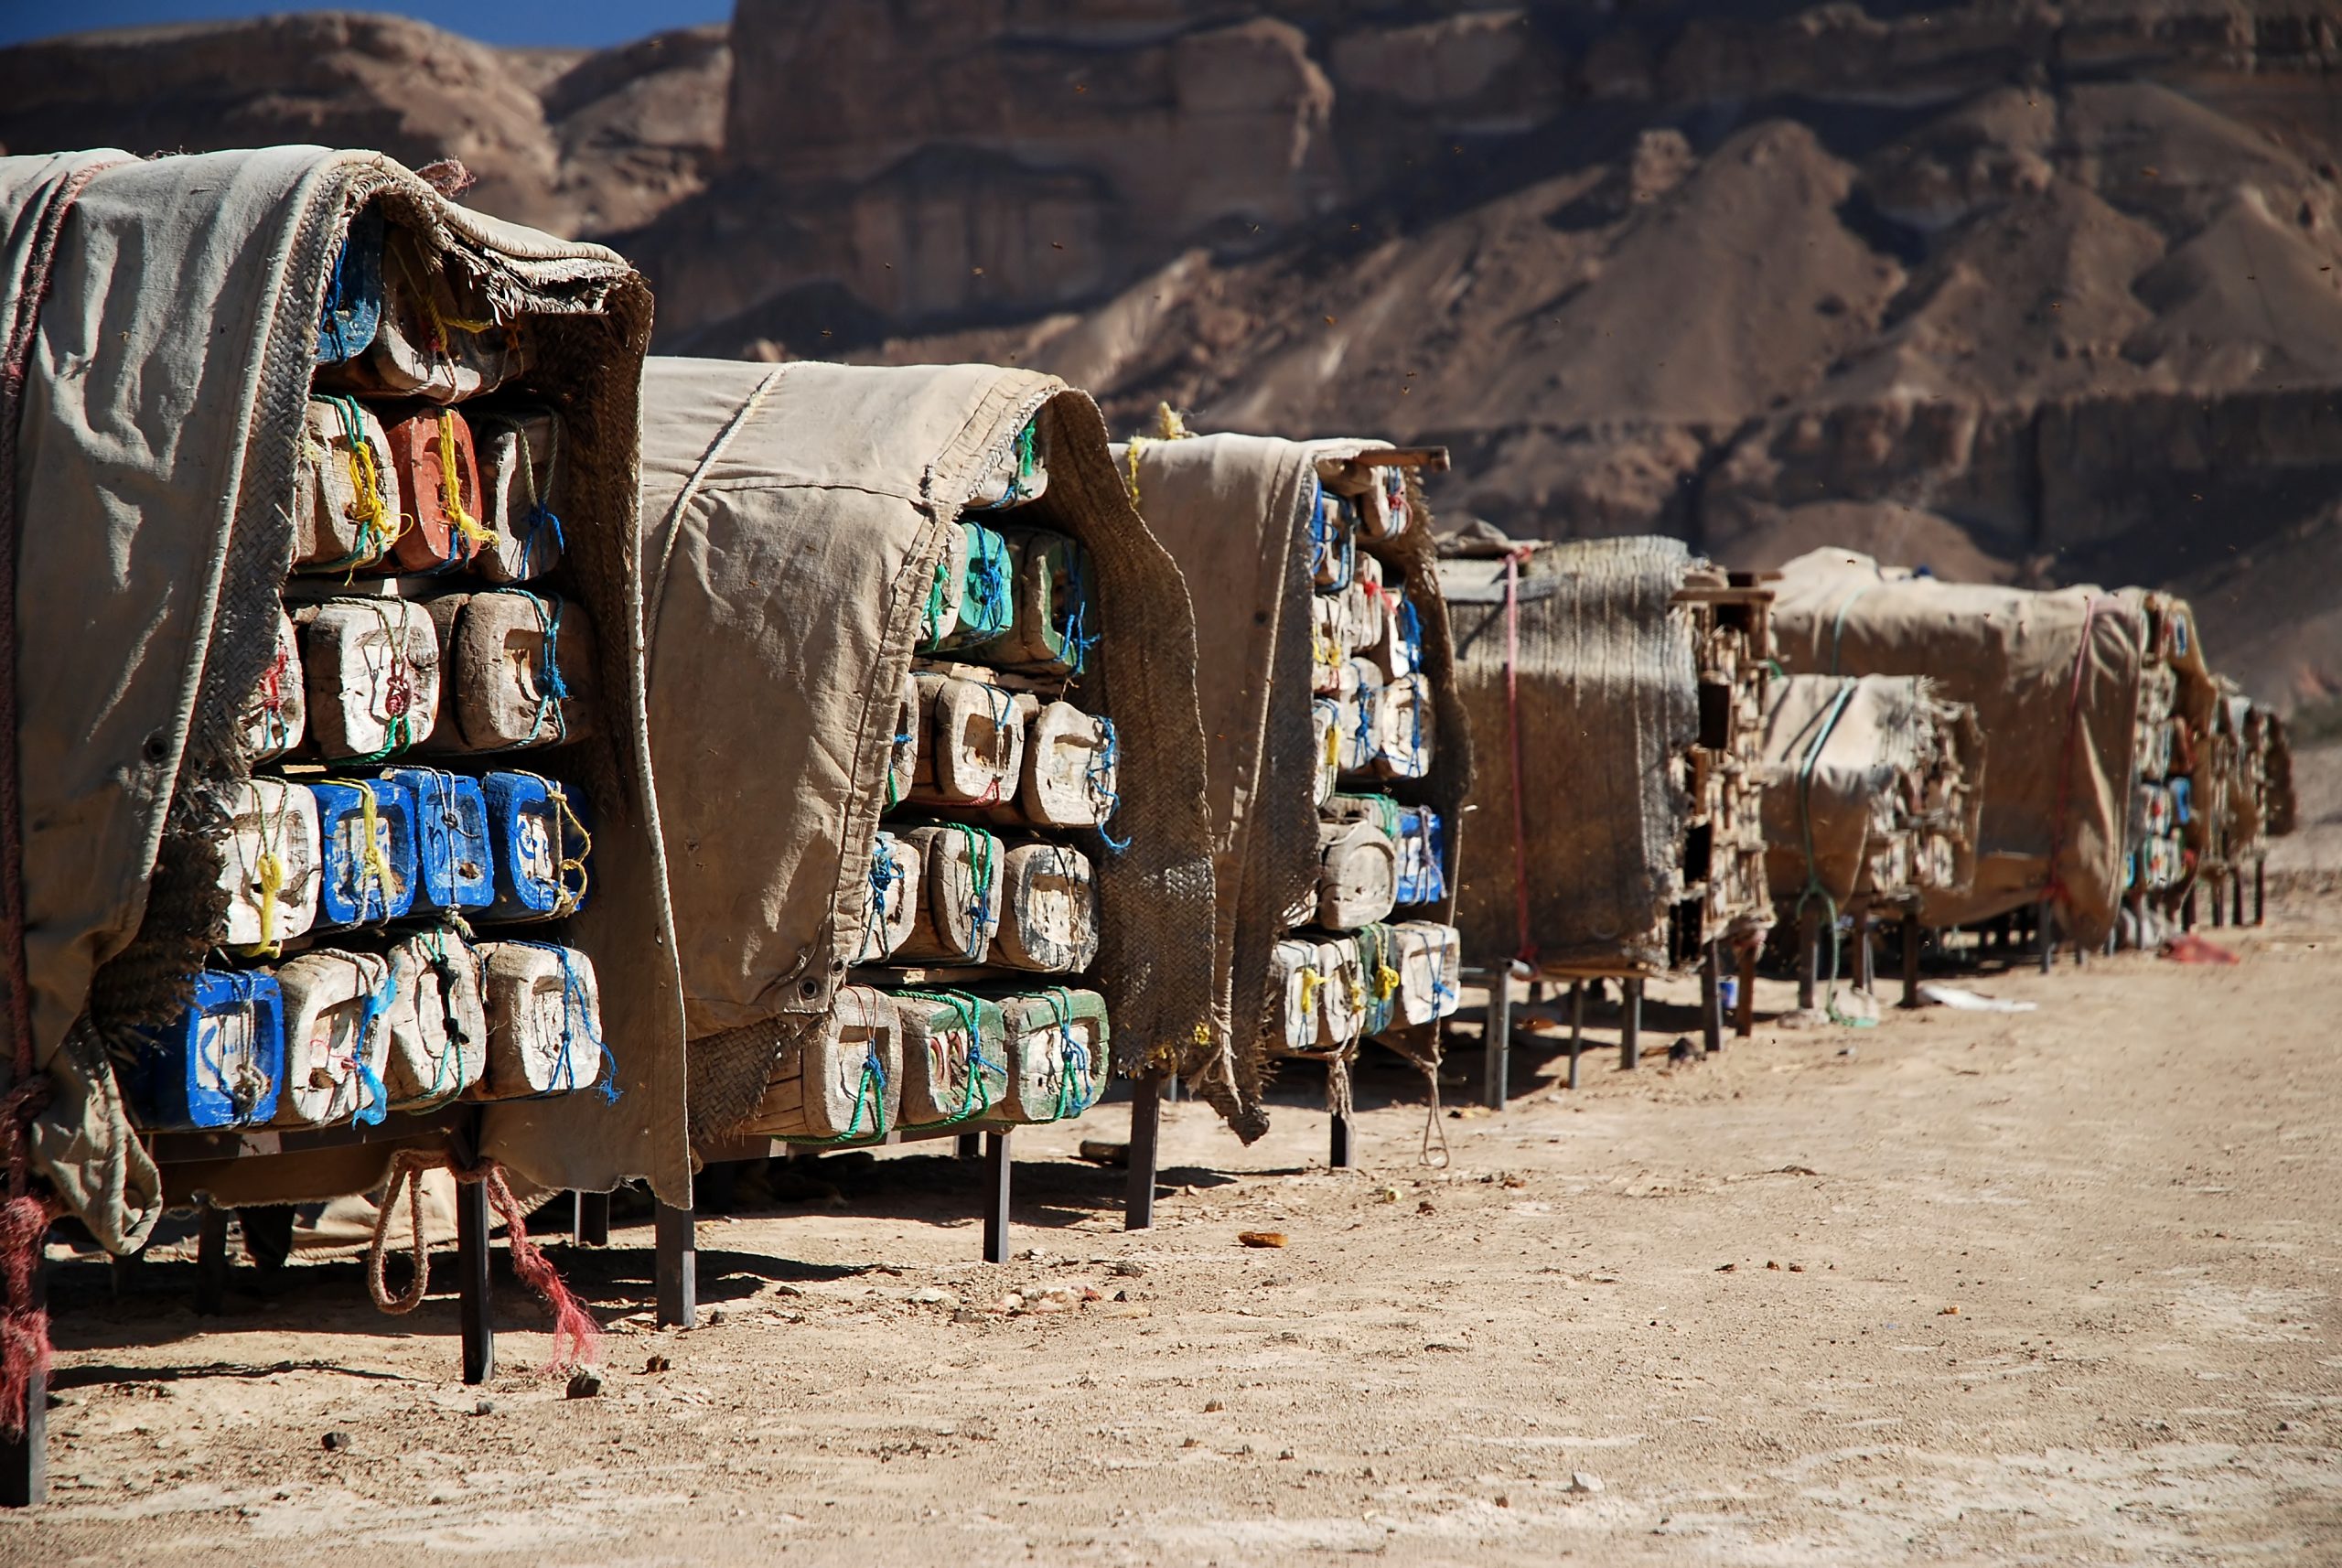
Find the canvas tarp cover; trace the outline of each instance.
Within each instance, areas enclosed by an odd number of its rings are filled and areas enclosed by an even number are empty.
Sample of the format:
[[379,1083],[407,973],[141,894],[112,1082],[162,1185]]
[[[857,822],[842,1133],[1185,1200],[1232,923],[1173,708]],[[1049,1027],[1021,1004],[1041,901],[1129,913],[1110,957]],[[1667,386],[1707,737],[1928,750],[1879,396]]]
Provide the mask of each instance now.
[[1689,613],[1671,601],[1694,562],[1680,541],[1647,537],[1542,543],[1530,547],[1515,597],[1519,725],[1528,908],[1525,944],[1518,912],[1514,779],[1509,723],[1504,560],[1489,557],[1443,559],[1438,570],[1449,601],[1460,689],[1477,748],[1490,760],[1475,788],[1476,830],[1466,837],[1457,918],[1468,955],[1492,961],[1528,947],[1543,967],[1590,973],[1657,973],[1669,967],[1669,909],[1686,896],[1682,863],[1691,804],[1680,760],[1698,736],[1697,666]]
[[1799,673],[1930,675],[1943,697],[1975,705],[1987,755],[1975,875],[1968,891],[1928,895],[1921,918],[1945,928],[1986,919],[2057,893],[2069,933],[2087,948],[2106,939],[2124,882],[2125,842],[2145,625],[2138,595],[2079,586],[2049,592],[1943,582],[1882,572],[1875,561],[1852,552],[1825,548],[1789,562],[1778,588],[1773,624],[1777,646],[1789,668]]
[[[1862,888],[1866,864],[1878,850],[1878,836],[1895,832],[1907,814],[1896,809],[1898,800],[1907,801],[1939,724],[1955,721],[1924,679],[1868,675],[1858,677],[1799,675],[1773,682],[1768,694],[1763,752],[1763,816],[1769,891],[1776,901],[1798,900],[1812,888],[1842,910]],[[1971,847],[1956,858],[1959,870],[1971,875],[1975,809],[1971,796],[1965,823],[1955,829]],[[1971,775],[1971,784],[1982,782],[1981,767]]]
[[1089,550],[1100,639],[1071,700],[1114,720],[1121,749],[1116,852],[1088,829],[1074,839],[1100,869],[1100,986],[1109,1004],[1118,1069],[1174,1058],[1206,1024],[1212,889],[1195,694],[1195,635],[1178,571],[1131,508],[1090,399],[1040,373],[986,366],[877,368],[652,359],[645,369],[641,554],[651,609],[650,696],[653,756],[675,782],[661,793],[693,1054],[693,1135],[704,1147],[721,1141],[755,1105],[777,1054],[820,1026],[858,941],[901,684],[910,668],[928,583],[965,500],[1029,420],[1037,420],[1050,479],[1041,498],[1000,517],[1070,533]]
[[[1284,911],[1310,888],[1316,875],[1316,755],[1310,719],[1311,598],[1309,523],[1321,463],[1338,463],[1384,443],[1350,439],[1300,441],[1235,434],[1139,440],[1115,454],[1150,525],[1179,564],[1197,613],[1198,683],[1217,893],[1210,1044],[1185,1065],[1187,1076],[1248,1140],[1267,1129],[1263,1094],[1272,1043],[1283,1031],[1269,1026],[1271,955]],[[1383,550],[1418,613],[1435,725],[1432,772],[1421,799],[1439,811],[1453,841],[1472,765],[1469,738],[1457,708],[1446,613],[1436,589],[1429,513],[1411,482],[1412,526]]]
[[[614,1107],[589,1094],[488,1109],[483,1149],[543,1185],[603,1186],[640,1175],[686,1202],[680,1015],[642,722],[639,593],[631,541],[638,364],[649,334],[648,288],[620,257],[465,211],[381,155],[283,147],[146,161],[111,152],[0,159],[0,324],[35,320],[12,467],[22,829],[32,1037],[53,1097],[35,1127],[36,1159],[66,1206],[116,1251],[142,1241],[163,1203],[160,1176],[128,1126],[105,1045],[179,1011],[220,908],[200,835],[248,768],[234,717],[274,652],[280,583],[290,562],[295,465],[320,308],[349,219],[371,199],[437,252],[460,248],[501,310],[545,313],[532,383],[555,388],[571,427],[576,511],[609,522],[572,531],[572,565],[595,622],[616,723],[582,748],[596,810],[596,897],[568,929],[595,961],[623,1097]],[[198,1170],[197,1183],[228,1202],[286,1201],[364,1189],[385,1173],[387,1144],[339,1154],[247,1159]]]

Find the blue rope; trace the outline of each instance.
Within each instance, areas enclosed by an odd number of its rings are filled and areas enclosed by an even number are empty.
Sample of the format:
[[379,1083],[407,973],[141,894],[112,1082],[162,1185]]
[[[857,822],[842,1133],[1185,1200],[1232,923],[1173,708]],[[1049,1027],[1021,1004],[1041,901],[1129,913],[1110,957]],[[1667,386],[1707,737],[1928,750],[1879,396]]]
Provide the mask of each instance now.
[[1089,596],[1086,579],[1086,551],[1076,542],[1069,551],[1068,596],[1073,603],[1062,636],[1070,673],[1079,676],[1086,669],[1088,654],[1099,639],[1095,634],[1085,635]]
[[597,1049],[602,1068],[596,1090],[607,1103],[616,1103],[623,1095],[616,1081],[617,1065],[614,1055],[587,1011],[584,983],[575,967],[575,954],[562,945],[540,941],[526,941],[521,944],[555,954],[561,964],[564,976],[564,1004],[560,1062],[562,1082],[546,1091],[546,1098],[575,1091],[575,1070],[570,1049],[576,1036],[576,1024],[582,1024],[586,1037]]
[[894,856],[891,839],[880,838],[874,841],[868,879],[871,895],[865,917],[864,948],[876,950],[882,960],[886,955],[885,939],[886,924],[885,902],[887,893],[901,882],[905,873]]
[[388,1093],[382,1079],[368,1062],[367,1043],[382,1016],[397,999],[398,988],[395,972],[387,969],[383,987],[368,997],[356,1031],[355,1066],[360,1083],[360,1103],[352,1115],[356,1125],[373,1126],[382,1123],[388,1109]]
[[1101,806],[1096,825],[1098,834],[1109,850],[1118,854],[1127,849],[1131,841],[1127,835],[1117,840],[1106,825],[1119,809],[1119,741],[1117,731],[1111,719],[1100,714],[1096,719],[1101,741],[1090,756],[1085,778],[1093,797]]

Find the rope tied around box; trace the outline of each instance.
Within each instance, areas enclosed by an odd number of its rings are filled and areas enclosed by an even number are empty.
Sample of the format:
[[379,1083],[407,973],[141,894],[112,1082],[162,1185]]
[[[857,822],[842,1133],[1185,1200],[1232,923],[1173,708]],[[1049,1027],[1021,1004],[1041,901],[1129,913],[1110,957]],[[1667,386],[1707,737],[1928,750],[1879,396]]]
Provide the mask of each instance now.
[[361,842],[353,866],[357,879],[351,890],[356,923],[366,923],[369,906],[379,893],[381,912],[376,923],[385,923],[390,919],[391,888],[393,873],[381,842],[387,828],[380,815],[378,800],[371,782],[351,781],[360,800]]
[[1054,1120],[1064,1121],[1085,1112],[1092,1102],[1090,1086],[1090,1058],[1088,1047],[1073,1032],[1073,1002],[1070,993],[1061,985],[1043,991],[1042,997],[1050,1009],[1052,1022],[1058,1036],[1058,1072]]
[[[548,779],[544,780],[548,800],[554,809],[551,835],[553,842],[555,901],[550,918],[564,918],[575,912],[583,903],[590,883],[586,862],[592,852],[592,836],[569,800],[566,786],[559,780]],[[577,847],[574,854],[567,853],[571,832],[575,832]],[[576,878],[574,889],[569,884],[572,873]]]
[[499,590],[520,595],[531,604],[538,619],[542,650],[533,672],[538,706],[524,745],[535,745],[550,716],[553,724],[553,744],[558,744],[567,736],[565,714],[561,704],[575,696],[564,680],[559,659],[559,639],[565,601],[553,591],[543,596],[520,589]]
[[339,560],[327,564],[328,569],[354,568],[377,559],[391,546],[396,532],[391,525],[381,485],[381,463],[366,433],[364,410],[353,395],[327,393],[324,399],[335,412],[342,430],[353,495],[343,510],[344,517],[360,528],[355,549]]
[[887,898],[902,882],[906,873],[895,856],[893,840],[883,836],[874,840],[867,879],[870,894],[864,917],[863,949],[875,951],[883,959],[889,950],[886,933],[888,918]]
[[378,670],[369,661],[368,676],[381,675],[381,686],[380,714],[385,736],[382,746],[349,759],[360,763],[378,762],[413,745],[413,712],[414,698],[413,673],[414,666],[406,647],[404,618],[394,622],[385,602],[402,602],[368,598],[363,601],[375,616],[389,662]]
[[[504,536],[474,516],[464,505],[452,411],[444,408],[437,411],[435,441],[438,448],[442,506],[454,532],[446,564],[451,565],[500,544]],[[456,539],[459,538],[467,548],[457,549]]]
[[[907,989],[895,993],[897,998],[919,1001],[949,1010],[956,1028],[966,1035],[965,1071],[958,1108],[946,1116],[940,1125],[956,1124],[988,1109],[992,1101],[983,1094],[983,1074],[988,1071],[1006,1079],[1006,1063],[991,1061],[982,1051],[981,1002],[970,993],[949,989]],[[952,1031],[934,1029],[934,1014],[929,1015],[929,1048],[934,1063],[948,1082],[950,1063],[941,1054],[940,1036]]]
[[[447,950],[448,930],[435,928],[426,929],[417,940],[427,966],[438,982],[442,1019],[448,1047],[435,1059],[429,1097],[435,1101],[452,1093],[465,1083],[465,1047],[471,1041],[462,1024],[457,1004],[455,961]],[[458,917],[449,916],[460,935],[465,929]]]
[[252,956],[274,958],[282,956],[283,941],[275,930],[285,878],[283,850],[292,811],[292,793],[289,788],[283,790],[273,823],[264,807],[260,813],[261,849],[252,870],[260,895],[259,908],[260,940],[246,951]]
[[479,417],[512,433],[521,484],[526,496],[525,532],[520,541],[521,559],[517,569],[525,574],[536,570],[539,538],[549,528],[555,554],[566,553],[566,542],[561,521],[544,499],[554,489],[559,471],[561,426],[560,417],[548,413],[548,447],[545,482],[541,492],[534,469],[533,456],[526,430],[516,418],[489,413]]
[[1095,830],[1108,850],[1118,854],[1128,848],[1132,840],[1126,835],[1117,839],[1107,825],[1119,809],[1119,736],[1112,720],[1102,714],[1093,716],[1097,730],[1097,742],[1085,767],[1085,781],[1097,814]]
[[961,823],[950,823],[965,845],[972,886],[969,940],[962,955],[967,961],[974,961],[984,942],[986,929],[993,921],[993,899],[995,892],[998,868],[995,856],[998,842],[990,832]]
[[[596,1361],[602,1329],[562,1279],[556,1268],[528,1236],[524,1216],[512,1193],[501,1164],[489,1157],[468,1168],[457,1165],[446,1151],[397,1149],[367,1254],[367,1283],[373,1302],[384,1313],[401,1316],[419,1307],[428,1289],[429,1251],[424,1230],[420,1177],[427,1170],[446,1169],[459,1184],[479,1183],[505,1227],[513,1271],[539,1295],[553,1316],[553,1357],[546,1370],[553,1373]],[[404,1291],[392,1294],[383,1274],[389,1231],[403,1193],[410,1212],[412,1275]]]
[[291,648],[281,642],[256,687],[257,709],[263,721],[263,739],[259,749],[275,751],[284,749],[291,741],[291,725],[285,715],[285,699],[284,682],[290,670]]
[[606,1103],[616,1103],[623,1095],[616,1081],[617,1069],[616,1058],[591,1017],[585,983],[576,968],[576,956],[569,948],[556,943],[526,940],[521,945],[554,954],[563,972],[563,1008],[558,1060],[560,1081],[548,1087],[539,1098],[551,1098],[573,1093],[576,1087],[573,1048],[581,1021],[588,1042],[594,1046],[600,1060],[596,1090]]
[[[883,1057],[876,1044],[876,1012],[865,995],[856,1001],[862,1014],[862,1024],[874,1043],[866,1045],[857,1078],[855,1093],[843,1131],[828,1138],[790,1138],[790,1144],[809,1147],[833,1147],[884,1134],[885,1105],[889,1080]],[[871,1124],[867,1132],[860,1130],[865,1106],[871,1112]]]
[[1007,509],[1022,503],[1034,493],[1031,482],[1038,468],[1037,431],[1034,422],[1028,420],[1020,429],[1012,445],[1015,467],[1011,481],[1000,498],[983,506],[970,509],[980,511],[994,511]]

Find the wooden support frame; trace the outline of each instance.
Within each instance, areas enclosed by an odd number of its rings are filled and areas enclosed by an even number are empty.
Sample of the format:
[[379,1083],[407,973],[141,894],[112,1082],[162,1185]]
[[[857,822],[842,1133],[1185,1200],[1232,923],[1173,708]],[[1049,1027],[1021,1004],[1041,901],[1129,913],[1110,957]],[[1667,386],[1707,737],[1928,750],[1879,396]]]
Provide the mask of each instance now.
[[1488,1001],[1483,1021],[1484,1070],[1483,1102],[1488,1109],[1500,1111],[1506,1107],[1509,1098],[1509,1051],[1511,1026],[1510,965],[1499,964],[1492,968],[1488,980]]
[[1752,1039],[1755,1020],[1756,989],[1758,953],[1755,942],[1741,944],[1737,951],[1738,966],[1738,986],[1735,1030],[1738,1038]]
[[1635,1070],[1639,1065],[1644,982],[1638,978],[1628,978],[1621,982],[1622,1018],[1619,1070]]
[[1922,929],[1918,911],[1907,910],[1901,918],[1901,955],[1903,992],[1900,1006],[1905,1009],[1918,1009],[1921,1004],[1919,995]]
[[1584,1045],[1585,992],[1584,981],[1574,979],[1570,982],[1571,1031],[1568,1059],[1568,1088],[1574,1091],[1580,1087],[1580,1066]]
[[1008,1262],[1013,1166],[1010,1129],[1003,1129],[983,1133],[986,1171],[983,1237],[983,1260],[988,1263],[1000,1264]]
[[611,1208],[611,1194],[604,1192],[580,1192],[574,1193],[573,1242],[579,1246],[607,1247],[609,1241]]

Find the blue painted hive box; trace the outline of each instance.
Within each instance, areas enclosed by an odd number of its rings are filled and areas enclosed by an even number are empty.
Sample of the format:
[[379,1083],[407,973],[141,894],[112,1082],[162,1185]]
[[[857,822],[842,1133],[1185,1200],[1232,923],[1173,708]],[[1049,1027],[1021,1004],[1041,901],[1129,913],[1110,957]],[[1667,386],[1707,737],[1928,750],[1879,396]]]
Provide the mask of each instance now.
[[[335,929],[404,918],[414,908],[418,874],[415,797],[403,785],[386,779],[366,781],[325,780],[311,786],[318,810],[323,871],[318,913],[312,930]],[[367,854],[367,825],[371,818],[375,854]]]
[[177,1022],[149,1034],[126,1085],[137,1125],[147,1131],[198,1131],[263,1123],[274,1115],[284,1074],[285,1043],[282,993],[276,981],[266,972],[208,972],[198,973],[189,1007]]
[[564,918],[583,906],[588,885],[587,854],[591,844],[581,798],[566,786],[526,771],[498,771],[486,774],[481,781],[488,806],[495,897],[482,918],[501,920],[524,920]]
[[487,797],[478,779],[437,769],[416,768],[386,768],[381,777],[410,792],[414,807],[417,866],[412,913],[439,914],[489,908],[495,893]]

